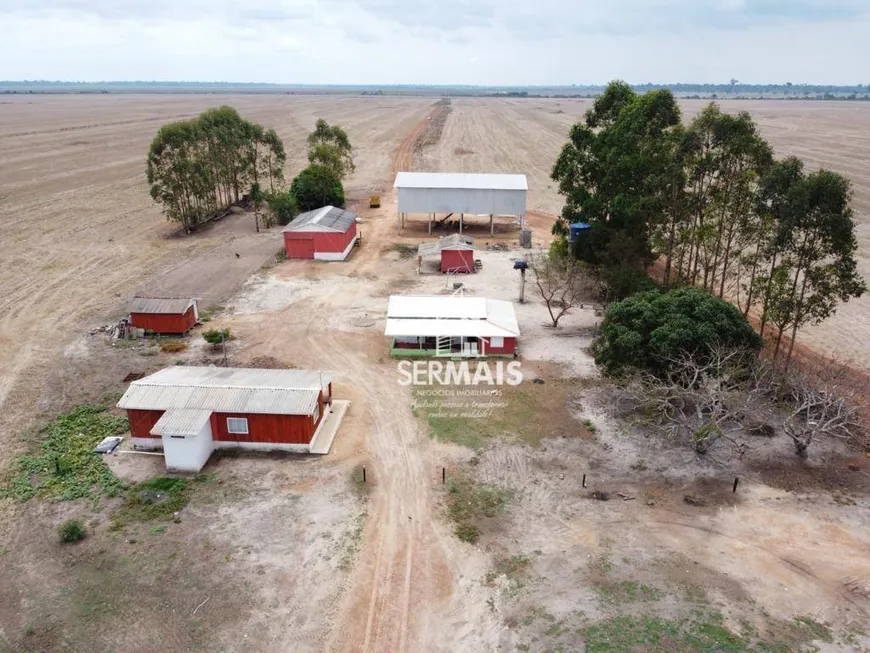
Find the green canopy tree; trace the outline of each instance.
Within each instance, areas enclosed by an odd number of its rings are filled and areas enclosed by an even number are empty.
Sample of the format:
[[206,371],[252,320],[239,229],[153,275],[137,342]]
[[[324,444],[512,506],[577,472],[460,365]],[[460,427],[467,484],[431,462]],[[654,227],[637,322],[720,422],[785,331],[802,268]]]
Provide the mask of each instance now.
[[344,190],[339,176],[333,168],[312,164],[305,168],[291,183],[290,192],[298,208],[302,211],[308,211],[329,205],[344,207]]
[[680,122],[680,112],[672,94],[664,89],[637,96],[624,82],[612,82],[586,114],[583,121],[573,126],[551,174],[566,202],[562,214],[563,223],[553,230],[565,232],[565,222],[581,219],[592,226],[579,240],[575,254],[585,262],[609,270],[628,267],[641,270],[655,259],[650,241],[653,234],[666,219],[666,210],[669,200],[668,190],[674,177],[672,164],[675,132]]
[[188,233],[214,215],[241,201],[243,195],[253,186],[268,183],[270,188],[283,183],[283,168],[286,157],[283,145],[274,130],[266,130],[260,125],[246,121],[232,107],[224,106],[206,111],[195,119],[167,124],[161,127],[151,144],[147,159],[147,177],[152,198],[163,206],[167,219],[180,222]]
[[332,169],[342,181],[348,174],[354,173],[355,167],[353,160],[353,150],[346,132],[339,125],[331,125],[321,118],[317,120],[314,131],[308,137],[308,160],[310,164]]

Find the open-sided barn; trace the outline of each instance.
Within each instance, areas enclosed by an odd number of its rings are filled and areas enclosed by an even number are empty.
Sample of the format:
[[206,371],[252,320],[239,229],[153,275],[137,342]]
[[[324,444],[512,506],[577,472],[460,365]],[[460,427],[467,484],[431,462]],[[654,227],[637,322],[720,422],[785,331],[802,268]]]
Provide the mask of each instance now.
[[397,191],[397,208],[400,228],[404,228],[408,214],[427,214],[429,234],[437,215],[458,216],[459,234],[463,229],[466,216],[480,215],[489,217],[490,234],[494,232],[494,216],[509,217],[521,226],[525,217],[528,186],[526,176],[522,174],[494,174],[398,172],[394,185]]
[[475,273],[474,248],[472,238],[458,234],[452,234],[441,238],[435,243],[423,243],[418,246],[418,257],[440,255],[440,270],[444,273]]
[[287,257],[294,259],[311,259],[335,261],[346,260],[357,239],[356,214],[330,205],[316,210],[300,214],[284,228],[283,232]]
[[198,320],[198,309],[196,300],[192,298],[156,298],[134,297],[130,306],[130,323],[135,327],[163,334],[183,334],[192,328]]
[[277,370],[178,366],[164,369],[131,383],[117,406],[127,411],[133,444],[136,449],[164,450],[167,469],[179,471],[199,471],[215,448],[228,448],[309,453],[327,453],[349,402],[332,399],[332,376],[322,372],[297,370]]
[[392,355],[402,357],[459,356],[463,357],[514,356],[516,352],[516,343],[520,332],[512,302],[479,297],[459,296],[390,296],[388,305],[385,335],[392,338]]

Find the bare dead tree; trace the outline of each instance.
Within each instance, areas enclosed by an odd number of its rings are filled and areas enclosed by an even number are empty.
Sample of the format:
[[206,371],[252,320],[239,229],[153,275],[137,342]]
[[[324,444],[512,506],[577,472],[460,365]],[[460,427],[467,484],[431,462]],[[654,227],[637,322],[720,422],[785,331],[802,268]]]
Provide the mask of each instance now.
[[572,309],[582,303],[584,298],[593,296],[596,282],[591,273],[587,271],[581,263],[570,256],[560,256],[551,252],[537,251],[527,257],[528,264],[534,273],[536,286],[547,308],[553,327],[558,327],[560,319]]
[[642,410],[661,426],[669,437],[691,442],[698,453],[706,453],[719,438],[729,441],[741,454],[746,450],[746,445],[730,435],[741,429],[757,398],[752,392],[746,367],[747,352],[735,349],[716,348],[702,358],[687,354],[671,359],[666,375],[660,376],[641,371],[627,389]]

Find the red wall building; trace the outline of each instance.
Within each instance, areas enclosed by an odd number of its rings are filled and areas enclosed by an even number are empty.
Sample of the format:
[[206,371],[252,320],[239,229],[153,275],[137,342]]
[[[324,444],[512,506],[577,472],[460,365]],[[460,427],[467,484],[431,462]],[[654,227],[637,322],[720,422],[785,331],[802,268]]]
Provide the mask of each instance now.
[[441,251],[441,273],[449,272],[454,273],[475,273],[474,262],[474,250],[470,247],[467,249],[445,249]]
[[357,239],[356,215],[343,209],[328,206],[316,210],[300,214],[283,230],[285,249],[288,259],[343,260],[349,255]]
[[198,316],[196,300],[191,298],[147,298],[135,297],[132,302],[130,309],[130,323],[135,327],[162,334],[183,334],[190,330],[197,322]]

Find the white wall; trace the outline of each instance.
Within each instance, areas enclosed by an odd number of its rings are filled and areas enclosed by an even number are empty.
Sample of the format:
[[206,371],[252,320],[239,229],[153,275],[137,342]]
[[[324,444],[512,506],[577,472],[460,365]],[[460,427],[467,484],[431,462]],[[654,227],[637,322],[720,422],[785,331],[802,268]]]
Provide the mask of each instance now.
[[524,216],[526,212],[526,204],[527,190],[455,189],[398,188],[398,211],[406,213],[436,214],[461,213],[487,215],[491,214],[498,215]]
[[171,471],[192,472],[199,472],[205,464],[212,452],[214,447],[210,422],[209,420],[195,436],[178,437],[162,436],[166,468]]

